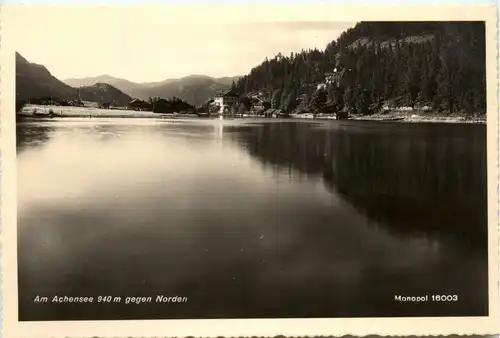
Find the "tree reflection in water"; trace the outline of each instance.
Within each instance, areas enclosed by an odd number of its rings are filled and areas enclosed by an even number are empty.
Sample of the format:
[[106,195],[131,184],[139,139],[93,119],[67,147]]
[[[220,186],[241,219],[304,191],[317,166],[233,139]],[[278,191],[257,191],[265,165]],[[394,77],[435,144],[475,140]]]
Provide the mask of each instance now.
[[51,135],[55,130],[55,126],[50,124],[30,123],[21,123],[16,125],[16,146],[18,154],[25,150],[30,148],[34,148],[42,146],[50,139]]
[[418,234],[452,240],[486,255],[487,247],[486,142],[484,125],[417,125],[374,123],[315,124],[311,123],[270,123],[257,127],[245,127],[245,132],[233,133],[244,148],[254,157],[265,164],[280,167],[290,175],[304,174],[321,176],[327,189],[331,192],[339,195],[363,214],[393,233],[403,236],[410,236]]

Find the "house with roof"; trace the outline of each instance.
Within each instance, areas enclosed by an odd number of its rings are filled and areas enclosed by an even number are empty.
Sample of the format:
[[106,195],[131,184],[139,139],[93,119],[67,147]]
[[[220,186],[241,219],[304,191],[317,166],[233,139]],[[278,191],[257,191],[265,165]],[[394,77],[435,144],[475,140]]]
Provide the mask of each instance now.
[[255,115],[260,113],[264,111],[265,110],[264,101],[258,96],[252,96],[250,99],[251,103],[251,107],[250,112]]
[[219,111],[219,115],[223,115],[225,111],[228,111],[235,107],[238,102],[239,98],[239,96],[236,92],[232,90],[228,90],[228,91],[218,93],[214,98],[213,104],[218,106],[220,107]]
[[343,109],[339,109],[337,105],[336,105],[332,102],[327,102],[327,103],[324,109],[324,115],[326,116],[330,116],[335,119],[339,120],[340,119],[348,119],[349,115],[348,111]]
[[333,72],[328,72],[324,74],[325,78],[325,82],[327,85],[331,85],[333,84],[337,86],[339,86],[341,78],[343,77],[345,70],[339,67],[335,67],[337,68],[334,68]]
[[144,111],[151,110],[151,104],[148,103],[148,102],[140,100],[141,99],[132,99],[127,106],[128,109],[140,111]]

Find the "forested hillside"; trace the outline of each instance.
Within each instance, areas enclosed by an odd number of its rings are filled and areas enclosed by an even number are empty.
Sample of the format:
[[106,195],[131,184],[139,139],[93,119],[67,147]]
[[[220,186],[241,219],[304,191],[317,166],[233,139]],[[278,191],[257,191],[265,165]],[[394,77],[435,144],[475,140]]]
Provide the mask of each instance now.
[[114,106],[126,106],[132,99],[131,97],[113,86],[105,83],[97,83],[91,86],[80,87],[77,90],[82,101],[100,102],[104,102],[110,104]]
[[15,54],[16,68],[16,100],[26,100],[37,97],[56,97],[63,100],[73,100],[78,98],[75,89],[57,79],[42,65],[31,63],[18,53]]
[[[486,105],[485,38],[485,27],[483,22],[361,22],[327,45],[325,50],[309,50],[287,56],[279,54],[272,59],[267,59],[234,85],[240,93],[262,92],[276,107],[290,111],[298,104],[314,109],[329,104],[339,110],[345,110],[355,114],[368,114],[379,112],[382,107],[418,107],[427,106],[444,114],[459,112],[469,114],[484,114]],[[329,73],[334,80],[323,90],[317,90],[317,85],[324,82]]]

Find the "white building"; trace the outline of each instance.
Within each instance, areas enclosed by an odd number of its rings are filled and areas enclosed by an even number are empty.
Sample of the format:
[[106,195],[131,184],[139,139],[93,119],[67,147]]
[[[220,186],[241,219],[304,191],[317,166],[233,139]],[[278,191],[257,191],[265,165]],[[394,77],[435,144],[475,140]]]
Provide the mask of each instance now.
[[[335,80],[335,73],[325,73],[325,82],[329,84],[332,84]],[[336,72],[336,69],[335,70]]]
[[213,103],[214,105],[218,105],[220,107],[219,114],[220,115],[224,115],[224,112],[230,110],[237,104],[238,100],[238,95],[234,92],[230,90],[225,92],[218,94],[214,97],[214,101]]
[[331,72],[325,73],[325,83],[329,85],[334,84],[338,86],[341,78],[343,75],[344,71],[337,68],[336,68]]

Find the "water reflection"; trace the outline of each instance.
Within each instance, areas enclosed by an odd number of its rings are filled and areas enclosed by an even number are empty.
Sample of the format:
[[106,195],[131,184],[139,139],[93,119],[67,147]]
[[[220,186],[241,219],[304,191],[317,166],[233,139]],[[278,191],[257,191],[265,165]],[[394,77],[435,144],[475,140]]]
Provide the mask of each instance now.
[[246,128],[245,132],[233,134],[250,154],[264,163],[280,167],[282,175],[297,176],[304,174],[321,176],[328,190],[344,199],[373,220],[397,233],[410,235],[414,233],[436,234],[453,236],[464,245],[469,245],[485,253],[487,236],[486,187],[486,150],[484,126],[441,126],[431,125],[406,127],[397,126],[406,130],[393,133],[394,126],[381,125],[377,127],[362,128],[363,133],[339,126],[331,128],[318,128],[313,124],[269,124],[256,128]]
[[19,153],[26,149],[43,146],[49,139],[55,128],[51,125],[28,124],[16,124],[16,145],[18,153]]
[[[235,121],[194,123],[89,123],[52,125],[42,149],[20,142],[18,159],[19,229],[18,237],[20,308],[20,320],[66,319],[292,317],[483,315],[487,313],[487,261],[484,253],[485,227],[485,166],[484,129],[440,126],[383,126],[356,124],[263,123],[250,125]],[[32,304],[36,294],[133,296],[178,295],[189,297],[187,304],[108,304],[103,306]],[[393,294],[436,293],[459,293],[461,302],[443,305],[429,304],[409,305],[394,303]],[[33,125],[17,132],[33,133]]]

